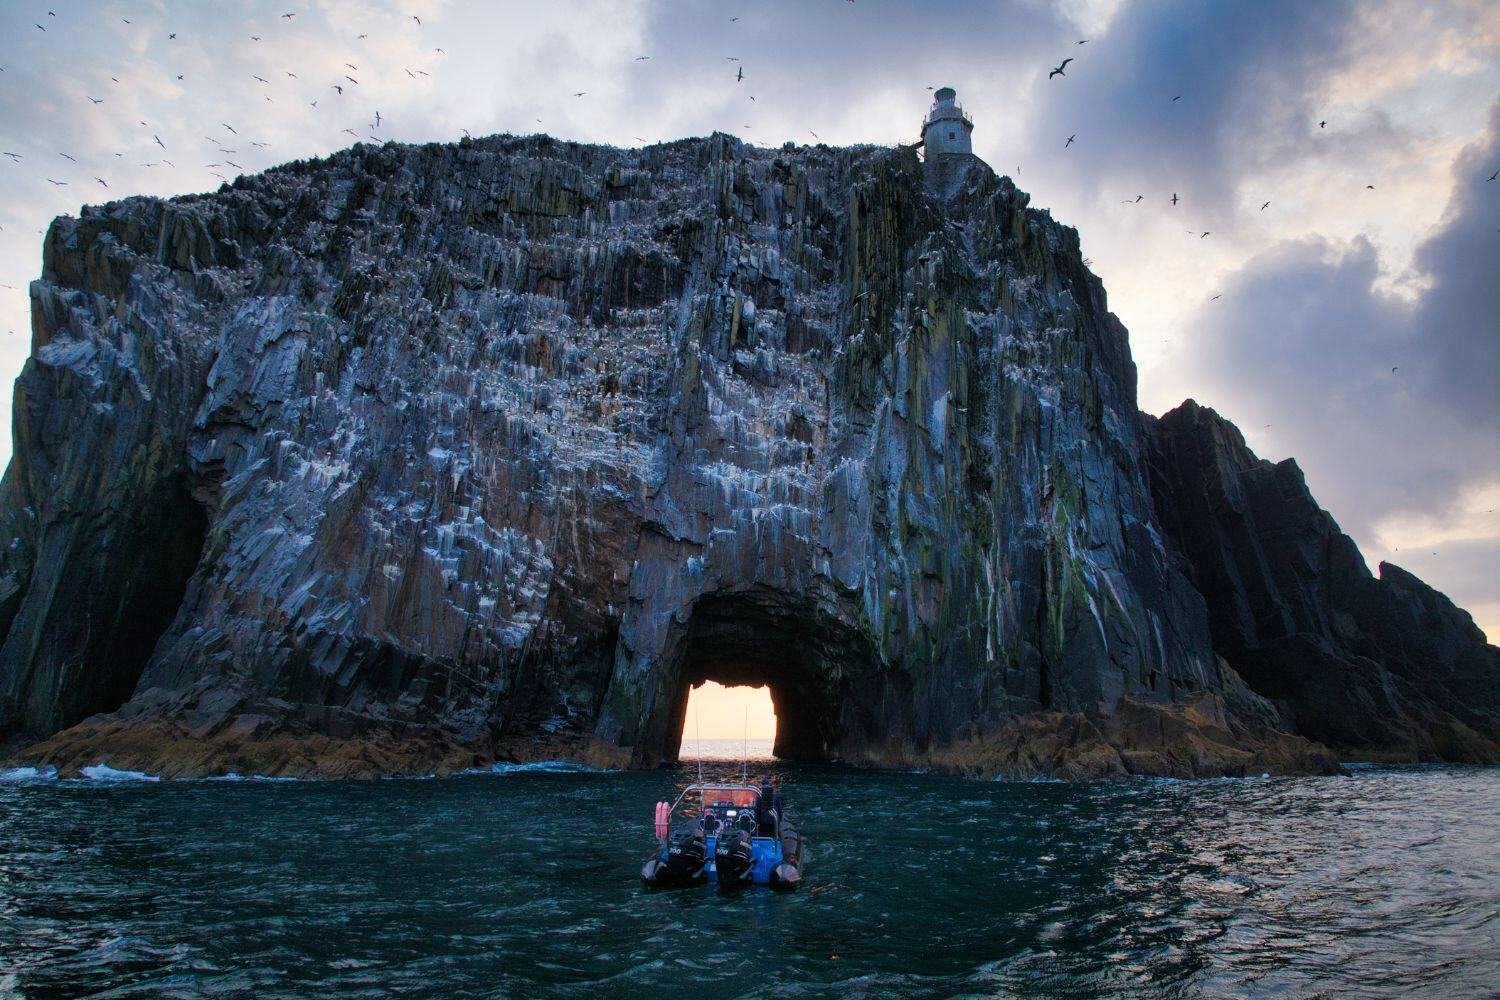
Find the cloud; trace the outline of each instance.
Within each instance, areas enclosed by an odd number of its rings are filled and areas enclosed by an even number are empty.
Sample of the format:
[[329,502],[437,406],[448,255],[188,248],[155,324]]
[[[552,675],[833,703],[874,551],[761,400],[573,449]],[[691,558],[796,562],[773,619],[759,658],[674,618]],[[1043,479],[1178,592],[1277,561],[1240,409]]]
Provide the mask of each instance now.
[[1298,458],[1318,499],[1373,556],[1388,556],[1479,603],[1500,602],[1500,577],[1486,559],[1500,541],[1500,518],[1477,507],[1494,497],[1500,474],[1500,238],[1495,209],[1500,193],[1483,179],[1500,166],[1500,109],[1493,107],[1487,132],[1453,162],[1453,195],[1439,228],[1415,250],[1411,295],[1382,288],[1380,255],[1367,239],[1338,243],[1316,237],[1283,241],[1253,258],[1222,282],[1222,299],[1201,304],[1189,322],[1196,334],[1183,361],[1201,396],[1244,427],[1252,441]]

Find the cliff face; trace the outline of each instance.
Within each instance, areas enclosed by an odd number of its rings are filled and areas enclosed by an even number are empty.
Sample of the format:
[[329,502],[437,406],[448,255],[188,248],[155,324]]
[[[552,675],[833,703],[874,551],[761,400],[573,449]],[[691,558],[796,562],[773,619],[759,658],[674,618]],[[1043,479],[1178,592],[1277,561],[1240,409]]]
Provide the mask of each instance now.
[[1378,579],[1371,574],[1354,543],[1314,501],[1294,460],[1274,464],[1255,458],[1234,425],[1190,400],[1157,420],[1147,420],[1152,486],[1164,531],[1188,558],[1191,578],[1207,602],[1215,647],[1257,692],[1276,701],[1298,732],[1342,750],[1368,756],[1484,762],[1500,762],[1500,649],[1489,645],[1468,614],[1401,568],[1382,562]]
[[1178,706],[1214,747],[1167,768],[1193,773],[1251,767],[1249,754],[1292,745],[1269,729],[1286,721],[1215,655],[1223,639],[1158,526],[1126,337],[1079,256],[1077,238],[973,158],[946,164],[936,184],[909,149],[751,148],[717,135],[634,151],[505,137],[451,145],[358,147],[322,161],[290,164],[202,197],[117,202],[53,223],[33,298],[33,353],[16,385],[15,451],[0,506],[0,728],[50,739],[32,754],[64,761],[113,757],[194,771],[237,766],[317,770],[324,756],[354,753],[352,772],[451,765],[528,745],[644,764],[676,755],[688,684],[704,679],[771,684],[783,755],[883,760],[981,741],[1035,712],[1109,747],[1102,771],[1163,768],[1136,753],[1126,718]]

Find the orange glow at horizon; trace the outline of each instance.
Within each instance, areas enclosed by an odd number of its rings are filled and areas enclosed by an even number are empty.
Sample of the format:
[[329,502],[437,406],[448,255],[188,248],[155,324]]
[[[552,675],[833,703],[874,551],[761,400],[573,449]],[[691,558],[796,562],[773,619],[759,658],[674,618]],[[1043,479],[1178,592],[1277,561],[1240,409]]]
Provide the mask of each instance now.
[[717,739],[746,738],[754,740],[775,739],[777,722],[768,686],[727,686],[709,681],[690,689],[683,734],[686,739]]

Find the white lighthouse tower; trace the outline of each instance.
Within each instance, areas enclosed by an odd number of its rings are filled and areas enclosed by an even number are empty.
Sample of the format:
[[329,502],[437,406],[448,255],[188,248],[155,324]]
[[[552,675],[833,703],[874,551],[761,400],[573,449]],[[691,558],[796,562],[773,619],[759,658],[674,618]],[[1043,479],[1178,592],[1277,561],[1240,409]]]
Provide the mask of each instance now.
[[951,87],[942,87],[935,92],[934,101],[923,122],[921,133],[926,156],[930,160],[937,154],[953,153],[972,154],[971,137],[973,123],[956,100],[956,91]]

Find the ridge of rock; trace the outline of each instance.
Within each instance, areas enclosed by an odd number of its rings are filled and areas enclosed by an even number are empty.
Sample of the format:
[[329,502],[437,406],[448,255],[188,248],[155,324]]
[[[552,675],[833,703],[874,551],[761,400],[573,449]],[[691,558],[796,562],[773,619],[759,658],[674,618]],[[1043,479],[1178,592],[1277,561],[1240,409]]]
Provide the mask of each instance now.
[[1373,577],[1354,542],[1314,500],[1294,459],[1270,464],[1251,453],[1237,428],[1214,411],[1189,400],[1156,420],[1147,419],[1152,487],[1164,531],[1186,556],[1191,579],[1206,599],[1215,647],[1255,690],[1277,702],[1296,731],[1346,753],[1376,758],[1500,762],[1500,650],[1488,644],[1470,616],[1409,572],[1384,562]]

